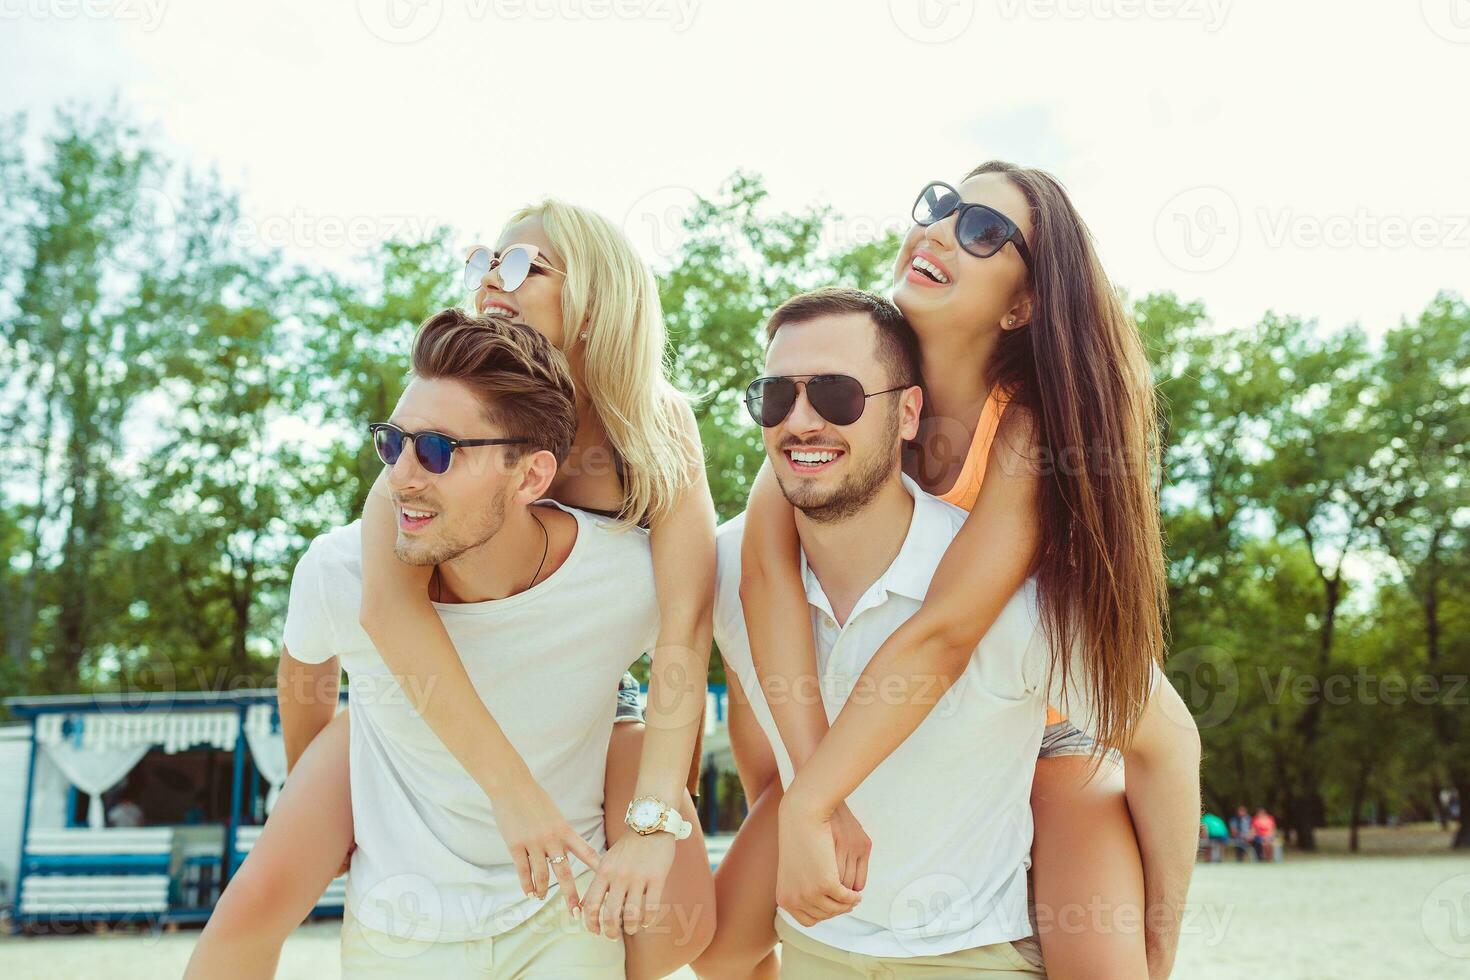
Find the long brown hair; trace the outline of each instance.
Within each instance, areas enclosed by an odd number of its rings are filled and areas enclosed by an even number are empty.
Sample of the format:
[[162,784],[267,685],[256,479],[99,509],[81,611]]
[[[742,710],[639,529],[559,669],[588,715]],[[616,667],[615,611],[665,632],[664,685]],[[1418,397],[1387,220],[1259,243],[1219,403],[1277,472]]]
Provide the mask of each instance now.
[[1059,182],[1046,172],[991,160],[966,175],[1001,173],[1024,193],[1030,208],[1032,317],[1025,328],[1003,331],[987,368],[990,379],[1032,414],[1042,466],[1037,508],[1042,531],[1034,568],[1043,623],[1052,641],[1053,663],[1066,690],[1074,650],[1089,689],[1100,743],[1126,747],[1148,697],[1155,665],[1162,663],[1165,648],[1166,586],[1156,478],[1160,455],[1158,408],[1139,333],[1101,267],[1088,229]]

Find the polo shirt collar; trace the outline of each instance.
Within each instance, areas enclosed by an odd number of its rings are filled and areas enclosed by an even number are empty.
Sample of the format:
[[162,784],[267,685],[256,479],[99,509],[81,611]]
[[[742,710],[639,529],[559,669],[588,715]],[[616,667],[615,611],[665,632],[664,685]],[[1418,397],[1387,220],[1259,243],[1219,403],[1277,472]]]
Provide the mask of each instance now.
[[[899,552],[889,566],[866,592],[849,617],[849,623],[865,608],[879,603],[878,595],[896,594],[922,603],[938,563],[953,538],[952,526],[945,520],[943,501],[923,491],[907,474],[900,474],[903,485],[915,501],[909,528]],[[801,572],[808,602],[830,616],[832,609],[819,580],[810,568],[803,548],[801,555]]]

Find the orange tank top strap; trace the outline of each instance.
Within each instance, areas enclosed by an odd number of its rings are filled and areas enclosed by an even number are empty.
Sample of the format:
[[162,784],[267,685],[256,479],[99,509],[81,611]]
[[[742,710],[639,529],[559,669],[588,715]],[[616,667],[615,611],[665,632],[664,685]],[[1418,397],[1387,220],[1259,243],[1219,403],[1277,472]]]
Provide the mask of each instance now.
[[990,452],[1003,413],[1009,399],[998,387],[992,389],[982,409],[970,447],[960,473],[953,486],[939,498],[967,510],[973,509],[983,482]]

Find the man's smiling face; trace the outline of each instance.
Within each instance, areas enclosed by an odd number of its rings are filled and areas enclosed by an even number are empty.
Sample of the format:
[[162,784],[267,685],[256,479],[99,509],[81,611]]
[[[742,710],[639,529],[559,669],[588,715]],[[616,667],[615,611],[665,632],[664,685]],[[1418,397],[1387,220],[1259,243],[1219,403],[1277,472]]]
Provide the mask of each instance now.
[[[455,451],[448,472],[434,475],[421,465],[411,443],[406,443],[402,454],[390,470],[389,481],[397,519],[396,554],[406,563],[419,565],[440,564],[484,543],[496,534],[504,523],[507,505],[521,481],[518,465],[508,462],[509,449],[500,446],[468,447]],[[497,438],[508,435],[487,420],[478,397],[465,385],[453,380],[416,378],[408,385],[390,421],[409,432],[429,430],[464,439]]]
[[766,449],[780,487],[790,503],[814,520],[829,522],[849,517],[868,503],[888,479],[898,479],[902,439],[912,436],[917,424],[917,389],[904,389],[867,398],[862,415],[850,425],[834,426],[812,407],[803,383],[814,375],[846,375],[859,380],[865,392],[879,392],[902,384],[904,379],[892,379],[877,355],[877,328],[866,313],[837,313],[780,325],[768,349],[765,374],[769,376],[788,377],[798,380],[798,399],[782,424],[762,430]]

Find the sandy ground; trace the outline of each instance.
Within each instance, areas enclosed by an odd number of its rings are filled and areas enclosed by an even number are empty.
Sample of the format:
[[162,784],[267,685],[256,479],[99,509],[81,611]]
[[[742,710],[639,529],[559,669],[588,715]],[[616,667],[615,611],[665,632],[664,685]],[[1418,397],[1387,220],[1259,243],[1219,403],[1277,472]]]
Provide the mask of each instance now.
[[[1322,980],[1470,976],[1470,856],[1438,853],[1408,856],[1293,856],[1283,863],[1266,865],[1226,863],[1196,867],[1175,976],[1184,980]],[[0,937],[0,976],[20,978],[113,978],[119,980],[156,980],[180,976],[199,932],[186,927],[173,934]],[[329,980],[337,975],[338,922],[320,922],[301,927],[287,943],[278,976],[284,980]],[[686,969],[676,977],[693,977]]]

